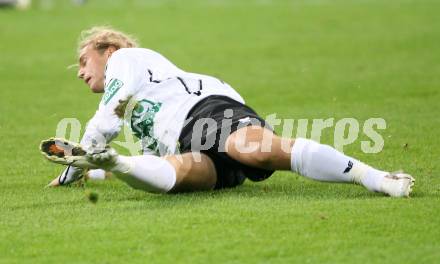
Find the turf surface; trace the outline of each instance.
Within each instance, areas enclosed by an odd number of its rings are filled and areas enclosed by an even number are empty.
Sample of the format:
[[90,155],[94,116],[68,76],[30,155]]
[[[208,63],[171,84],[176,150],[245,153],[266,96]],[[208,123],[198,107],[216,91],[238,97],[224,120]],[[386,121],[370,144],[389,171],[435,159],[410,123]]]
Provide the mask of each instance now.
[[[7,263],[122,263],[295,263],[438,263],[440,256],[440,227],[439,130],[440,38],[439,1],[386,1],[373,0],[351,1],[225,1],[119,1],[91,1],[84,7],[73,7],[69,1],[35,1],[31,10],[19,11],[11,9],[0,10],[0,130],[0,263]],[[380,132],[386,141],[383,151],[377,154],[364,154],[359,145],[364,136],[343,150],[367,162],[387,170],[404,169],[416,177],[417,182],[412,199],[393,199],[369,192],[358,186],[313,182],[292,174],[279,172],[265,182],[246,184],[233,190],[175,195],[153,195],[134,190],[115,180],[104,182],[88,182],[85,188],[44,189],[45,184],[60,172],[60,168],[43,160],[37,149],[40,140],[54,135],[57,123],[64,117],[77,117],[83,125],[93,113],[100,98],[90,93],[84,84],[75,79],[75,71],[66,68],[75,61],[75,43],[81,29],[100,24],[109,24],[135,34],[144,46],[157,50],[186,70],[214,75],[226,80],[246,98],[248,103],[264,116],[273,112],[283,118],[333,118],[354,117],[361,123],[372,116],[386,119],[387,129]],[[100,198],[96,204],[90,203],[85,196],[88,191],[98,192]],[[324,131],[322,142],[333,144],[333,128]]]

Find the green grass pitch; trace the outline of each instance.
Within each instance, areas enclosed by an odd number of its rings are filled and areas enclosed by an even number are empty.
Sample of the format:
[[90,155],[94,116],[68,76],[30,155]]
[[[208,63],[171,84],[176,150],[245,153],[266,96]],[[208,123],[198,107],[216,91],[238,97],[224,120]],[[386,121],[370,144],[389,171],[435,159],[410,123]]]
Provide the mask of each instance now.
[[[73,6],[70,1],[39,1],[29,10],[0,9],[0,263],[332,263],[437,263],[440,259],[440,169],[439,165],[440,97],[440,37],[439,2],[427,0],[362,0],[266,1],[262,0],[122,1],[91,1],[83,7]],[[75,62],[76,40],[81,29],[100,24],[109,24],[138,36],[143,46],[159,51],[185,70],[209,74],[222,78],[236,88],[262,116],[275,112],[280,118],[335,118],[354,117],[362,122],[371,117],[383,117],[387,123],[387,129],[380,132],[386,141],[383,151],[377,154],[364,154],[359,146],[363,136],[345,148],[345,152],[375,166],[388,170],[404,169],[417,179],[411,199],[393,199],[369,192],[358,186],[314,182],[290,173],[278,172],[262,184],[247,182],[237,189],[176,195],[153,195],[131,189],[119,181],[88,182],[85,187],[50,189],[42,188],[62,169],[42,159],[37,148],[40,140],[54,135],[57,123],[64,117],[76,117],[84,124],[93,114],[100,99],[75,77],[76,70],[66,68]],[[322,142],[333,144],[333,128],[325,130]],[[95,205],[87,200],[86,192],[98,192],[99,200]]]

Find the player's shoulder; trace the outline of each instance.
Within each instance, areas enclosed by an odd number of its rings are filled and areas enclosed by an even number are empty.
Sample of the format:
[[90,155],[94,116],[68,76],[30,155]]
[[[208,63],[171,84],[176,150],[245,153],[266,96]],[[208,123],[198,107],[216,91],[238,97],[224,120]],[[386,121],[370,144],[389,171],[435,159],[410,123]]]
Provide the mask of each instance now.
[[134,69],[143,68],[144,62],[148,60],[148,50],[140,48],[122,48],[113,52],[107,63],[107,68],[112,69],[116,71],[120,71],[122,69],[127,68]]
[[112,54],[111,58],[118,59],[138,59],[147,56],[151,56],[152,54],[156,54],[158,53],[154,51],[149,49],[143,48],[122,48],[117,50]]
[[152,50],[144,48],[122,48],[115,51],[111,56],[108,62],[108,66],[116,68],[133,67],[147,67],[147,65],[153,63],[151,62],[157,63],[166,60],[165,58],[158,53]]

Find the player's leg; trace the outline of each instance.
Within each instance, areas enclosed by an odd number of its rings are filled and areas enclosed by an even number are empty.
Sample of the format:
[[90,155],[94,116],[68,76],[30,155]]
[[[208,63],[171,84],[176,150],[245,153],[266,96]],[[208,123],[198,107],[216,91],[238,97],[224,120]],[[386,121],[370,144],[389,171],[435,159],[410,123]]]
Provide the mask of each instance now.
[[[214,189],[217,180],[216,169],[214,164],[210,157],[202,153],[196,153],[194,156],[191,152],[189,153],[185,153],[181,155],[174,155],[166,156],[165,158],[174,168],[176,172],[176,183],[171,192],[181,192],[203,190],[210,190]],[[200,155],[198,159],[196,155]]]
[[404,174],[394,174],[376,169],[342,153],[327,145],[320,144],[311,140],[300,138],[295,140],[282,138],[275,135],[269,130],[265,128],[257,126],[250,126],[239,129],[230,135],[226,141],[226,150],[228,155],[237,160],[247,165],[265,169],[280,170],[290,170],[306,177],[316,180],[334,182],[352,182],[361,184],[371,191],[383,192],[393,196],[408,196],[412,186],[414,179],[408,175]]
[[101,168],[111,172],[119,179],[125,182],[132,187],[150,192],[175,192],[205,190],[209,190],[213,189],[216,183],[216,172],[215,167],[211,159],[206,154],[197,153],[195,157],[192,153],[187,153],[180,155],[171,155],[163,158],[151,155],[131,156],[126,156],[118,155],[112,148],[104,154],[95,154],[89,158],[90,162],[95,164]]
[[294,139],[286,139],[277,136],[270,130],[260,126],[248,126],[239,129],[229,135],[225,143],[225,150],[228,155],[234,159],[246,165],[264,169],[277,170],[290,170],[291,166],[291,153],[283,150],[283,144],[285,149],[291,149],[294,143]]

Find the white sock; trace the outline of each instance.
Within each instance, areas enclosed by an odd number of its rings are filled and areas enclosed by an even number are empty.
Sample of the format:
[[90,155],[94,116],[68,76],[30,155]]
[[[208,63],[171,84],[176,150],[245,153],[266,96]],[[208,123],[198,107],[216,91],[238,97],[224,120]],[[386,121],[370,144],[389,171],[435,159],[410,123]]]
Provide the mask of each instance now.
[[361,184],[371,191],[380,191],[380,187],[384,176],[389,173],[382,171],[373,168],[353,158],[347,156],[333,148],[327,145],[320,144],[314,141],[302,138],[297,138],[292,148],[291,155],[291,170],[303,176],[320,181],[341,182],[352,182]]
[[173,166],[166,160],[153,155],[131,156],[125,156],[119,155],[115,166],[111,170],[119,179],[125,182],[133,188],[155,193],[166,192],[170,191],[174,187],[176,180],[176,172]]
[[105,174],[106,174],[105,170],[99,169],[92,169],[87,172],[88,179],[95,180],[105,180],[106,176]]

